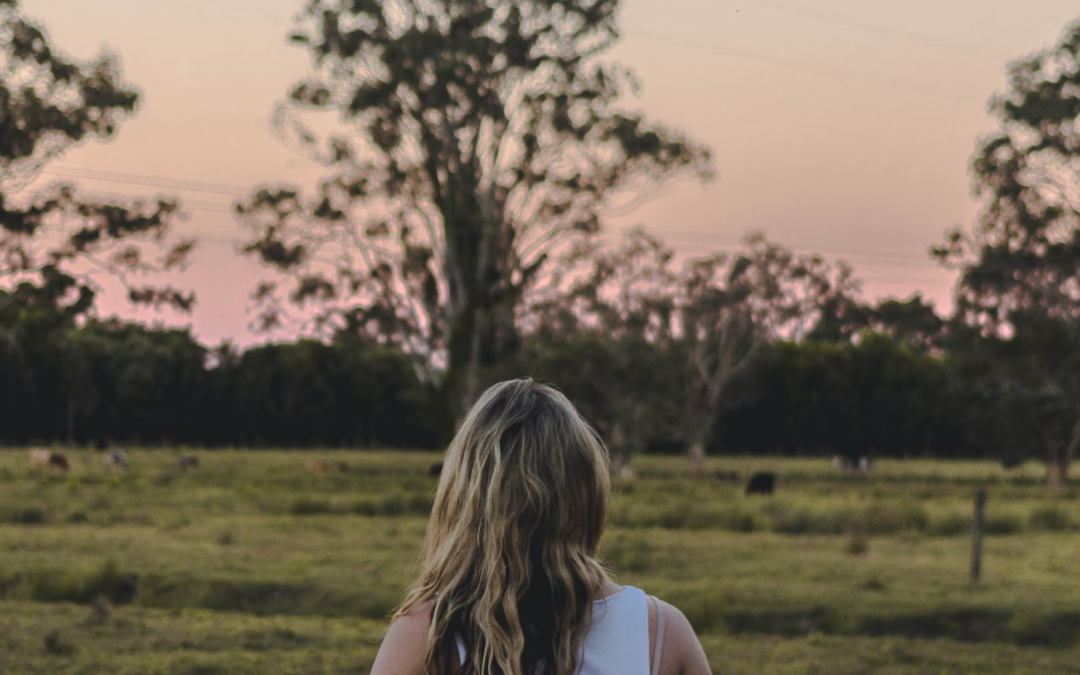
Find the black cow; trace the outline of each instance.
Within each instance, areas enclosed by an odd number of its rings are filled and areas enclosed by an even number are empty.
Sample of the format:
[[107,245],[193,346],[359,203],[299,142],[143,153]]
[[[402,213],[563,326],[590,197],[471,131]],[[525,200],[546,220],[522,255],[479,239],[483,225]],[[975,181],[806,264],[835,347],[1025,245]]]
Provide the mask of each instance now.
[[433,477],[440,477],[443,467],[443,462],[438,462],[431,465],[428,470],[428,476]]
[[772,495],[774,490],[776,478],[776,474],[772,472],[757,472],[751,476],[745,490],[745,494],[749,496],[753,494]]

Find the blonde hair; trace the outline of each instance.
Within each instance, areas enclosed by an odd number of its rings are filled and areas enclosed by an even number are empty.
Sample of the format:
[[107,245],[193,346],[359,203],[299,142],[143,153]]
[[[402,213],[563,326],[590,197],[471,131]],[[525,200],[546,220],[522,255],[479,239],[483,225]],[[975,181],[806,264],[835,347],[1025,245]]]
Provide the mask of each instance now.
[[596,434],[560,392],[526,378],[493,385],[473,406],[447,450],[425,542],[422,572],[394,618],[433,600],[425,670],[426,675],[444,675],[451,672],[458,637],[466,644],[468,657],[461,671],[478,675],[572,675],[576,670],[584,634],[592,619],[592,602],[600,596],[605,572],[595,557],[605,522],[610,486],[607,450]]

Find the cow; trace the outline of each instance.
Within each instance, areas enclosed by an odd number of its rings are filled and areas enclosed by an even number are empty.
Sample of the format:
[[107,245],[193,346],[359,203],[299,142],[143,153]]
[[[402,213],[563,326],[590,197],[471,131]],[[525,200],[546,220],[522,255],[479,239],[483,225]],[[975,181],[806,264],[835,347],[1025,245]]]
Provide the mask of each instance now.
[[768,495],[772,495],[774,490],[776,479],[776,474],[772,472],[758,472],[751,475],[744,492],[747,496],[755,494]]
[[868,471],[871,465],[871,461],[868,455],[838,455],[833,458],[832,464],[835,468],[845,471]]
[[719,480],[725,482],[730,482],[734,483],[739,481],[740,476],[738,472],[734,471],[716,470],[714,476]]
[[109,451],[104,458],[105,463],[114,470],[125,471],[128,469],[128,459],[126,453],[121,450],[114,450]]
[[52,452],[46,449],[41,448],[31,449],[29,454],[30,458],[30,463],[33,465],[48,465]]
[[47,464],[49,468],[57,470],[66,473],[70,468],[70,464],[67,458],[62,454],[54,452],[50,454]]
[[437,462],[430,466],[427,473],[429,477],[440,477],[443,467],[443,462]]
[[344,473],[348,473],[350,468],[348,463],[345,461],[338,461],[335,466],[339,472]]
[[316,473],[326,473],[328,467],[326,461],[310,459],[306,463],[307,470]]
[[187,454],[183,454],[178,457],[176,464],[176,468],[181,471],[184,471],[197,468],[198,464],[198,459],[195,455]]

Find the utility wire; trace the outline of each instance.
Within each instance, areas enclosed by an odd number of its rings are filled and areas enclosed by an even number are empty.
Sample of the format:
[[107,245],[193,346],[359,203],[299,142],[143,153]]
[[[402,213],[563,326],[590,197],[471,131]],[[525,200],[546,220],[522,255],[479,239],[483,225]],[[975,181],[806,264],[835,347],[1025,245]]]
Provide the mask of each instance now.
[[970,102],[974,95],[960,91],[955,87],[940,86],[908,79],[886,76],[868,72],[850,71],[818,66],[748,50],[739,47],[718,43],[703,45],[635,30],[624,32],[628,36],[674,47],[694,50],[717,56],[725,56],[791,70],[806,72],[833,78],[923,94],[927,94],[941,98],[956,101]]
[[999,55],[988,50],[937,38],[918,33],[880,25],[853,20],[842,15],[805,7],[800,7],[774,0],[741,0],[751,5],[755,5],[776,12],[784,13],[813,21],[841,26],[850,29],[865,32],[919,45],[970,56],[981,56],[999,58]]

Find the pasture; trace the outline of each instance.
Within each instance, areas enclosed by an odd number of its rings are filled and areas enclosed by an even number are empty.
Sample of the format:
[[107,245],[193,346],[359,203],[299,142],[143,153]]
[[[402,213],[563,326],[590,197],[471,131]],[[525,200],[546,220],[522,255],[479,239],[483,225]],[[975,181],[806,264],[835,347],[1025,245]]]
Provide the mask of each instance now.
[[[826,460],[709,458],[709,478],[690,481],[682,458],[636,457],[636,479],[618,482],[603,552],[617,580],[642,587],[682,608],[699,632],[716,674],[1080,673],[1080,490],[1046,493],[1036,464],[1008,471],[990,462],[881,461],[868,474],[839,472]],[[106,466],[102,452],[68,452],[69,472],[29,464],[26,450],[0,451],[0,673],[159,674],[163,675],[367,673],[389,614],[417,569],[417,554],[436,481],[426,471],[438,454],[393,452],[195,452],[199,466],[184,471],[177,466],[178,449],[128,452],[129,470]],[[982,584],[968,581],[972,495],[981,486],[989,491]],[[779,480],[773,497],[744,496],[743,481],[755,470],[777,471]],[[739,483],[716,479],[715,471],[739,473]]]

